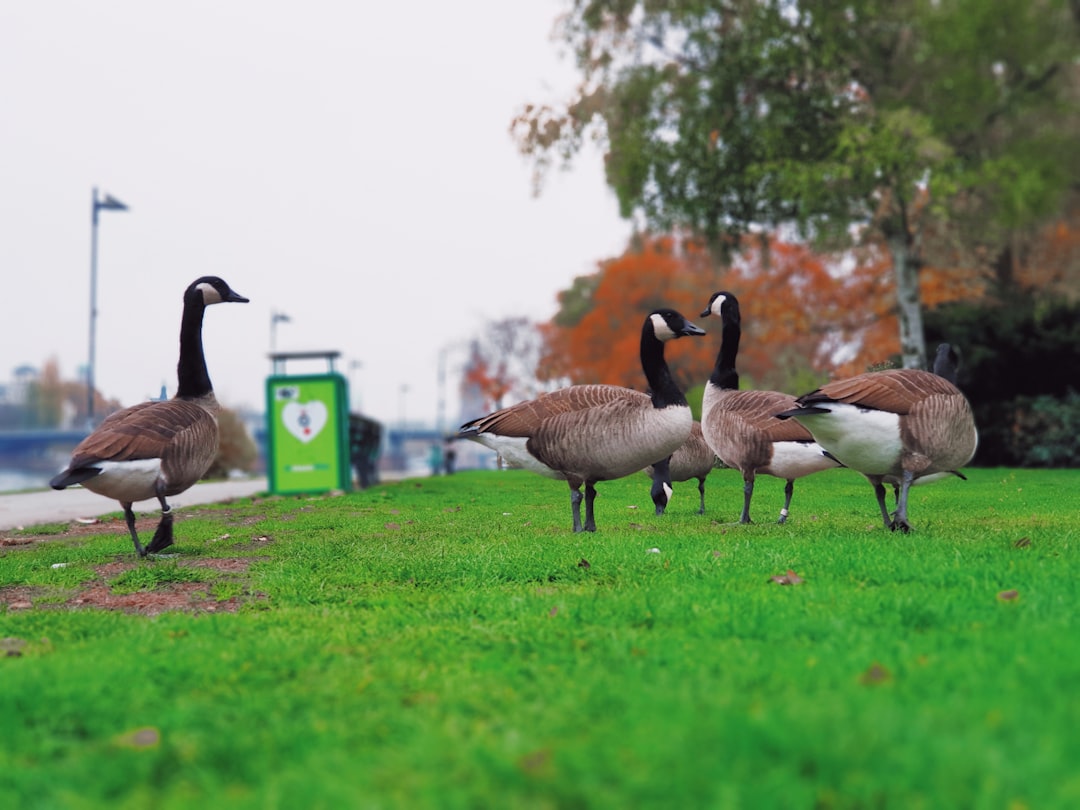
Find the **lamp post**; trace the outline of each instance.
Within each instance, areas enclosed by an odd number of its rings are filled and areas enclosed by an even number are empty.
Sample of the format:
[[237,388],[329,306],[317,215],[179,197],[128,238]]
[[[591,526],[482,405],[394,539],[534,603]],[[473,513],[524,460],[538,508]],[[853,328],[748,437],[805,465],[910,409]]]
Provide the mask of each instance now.
[[409,385],[404,383],[399,385],[399,423],[400,421],[399,434],[400,438],[399,447],[400,456],[399,461],[399,468],[404,471],[407,467],[406,436],[406,397],[409,390]]
[[277,324],[291,322],[290,317],[284,313],[272,310],[270,322],[270,345],[271,353],[276,352],[276,338]]
[[350,393],[350,407],[358,413],[361,412],[361,402],[359,394],[359,388],[355,378],[355,372],[363,367],[363,362],[356,359],[351,359],[348,364]]
[[87,371],[88,425],[92,428],[94,423],[95,359],[97,309],[96,305],[97,287],[97,254],[99,210],[127,211],[129,207],[106,193],[103,200],[98,198],[98,188],[94,186],[92,197],[92,218],[90,284],[89,352]]

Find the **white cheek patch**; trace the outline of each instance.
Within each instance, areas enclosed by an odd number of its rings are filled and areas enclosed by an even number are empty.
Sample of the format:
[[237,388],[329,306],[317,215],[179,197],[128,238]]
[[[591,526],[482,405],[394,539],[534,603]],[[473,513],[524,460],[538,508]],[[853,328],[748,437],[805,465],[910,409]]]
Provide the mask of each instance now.
[[727,296],[723,295],[717,295],[710,306],[710,311],[717,316],[721,316],[723,303],[727,300]]
[[204,282],[195,287],[202,293],[205,306],[218,303],[224,301],[217,289],[211,284]]
[[676,337],[675,333],[669,326],[666,320],[661,315],[653,313],[650,317],[655,335],[660,341],[667,341]]

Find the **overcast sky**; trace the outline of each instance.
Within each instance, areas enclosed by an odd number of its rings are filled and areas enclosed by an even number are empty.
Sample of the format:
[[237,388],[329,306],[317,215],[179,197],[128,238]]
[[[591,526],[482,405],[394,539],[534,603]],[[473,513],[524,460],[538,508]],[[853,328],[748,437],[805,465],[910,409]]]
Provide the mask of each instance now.
[[[88,356],[91,193],[95,186],[130,206],[129,212],[100,212],[96,385],[128,406],[158,393],[163,382],[173,394],[182,290],[199,275],[218,274],[252,302],[208,309],[204,333],[208,365],[219,399],[226,405],[262,408],[273,311],[291,317],[277,328],[277,350],[338,349],[363,411],[390,423],[399,419],[435,421],[439,351],[449,357],[448,422],[458,418],[455,372],[464,358],[459,348],[491,319],[520,316],[546,321],[556,310],[556,293],[624,248],[630,231],[603,179],[599,153],[588,150],[569,173],[553,173],[542,196],[532,197],[529,165],[517,152],[507,127],[521,104],[563,98],[577,76],[550,34],[561,0],[483,0],[396,2],[225,0],[161,3],[142,0],[37,0],[0,3],[0,261],[3,277],[0,381],[8,381],[14,368],[57,358],[64,378],[75,378]],[[296,364],[289,371],[323,371],[322,365]]]

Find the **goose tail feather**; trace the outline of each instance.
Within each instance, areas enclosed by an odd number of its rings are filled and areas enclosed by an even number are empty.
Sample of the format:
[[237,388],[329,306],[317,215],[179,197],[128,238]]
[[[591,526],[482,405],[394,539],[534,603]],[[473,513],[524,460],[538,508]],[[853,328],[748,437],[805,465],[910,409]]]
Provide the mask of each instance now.
[[826,408],[811,406],[804,406],[791,409],[773,415],[779,419],[784,420],[795,417],[827,413],[831,412]]
[[101,473],[101,469],[94,467],[83,467],[81,468],[67,469],[52,478],[49,482],[50,487],[57,490],[62,490],[69,486],[81,483],[94,477]]

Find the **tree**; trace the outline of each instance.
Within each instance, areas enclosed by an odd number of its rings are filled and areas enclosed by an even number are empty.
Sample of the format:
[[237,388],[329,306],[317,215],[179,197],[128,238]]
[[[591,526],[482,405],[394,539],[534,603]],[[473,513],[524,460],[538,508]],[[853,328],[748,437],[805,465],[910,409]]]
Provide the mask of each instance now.
[[[715,291],[730,290],[740,297],[744,334],[738,363],[744,385],[803,394],[835,374],[846,376],[874,367],[892,365],[900,352],[892,276],[885,271],[889,259],[879,245],[836,254],[817,253],[808,244],[755,235],[743,237],[727,263],[715,263],[704,245],[694,239],[638,234],[619,257],[599,262],[596,273],[580,277],[557,296],[561,307],[550,323],[542,325],[544,350],[538,373],[579,383],[601,382],[639,388],[642,382],[636,349],[641,317],[656,306],[671,306],[694,320]],[[921,296],[931,310],[949,302],[980,302],[987,287],[979,274],[960,269],[927,267],[920,274]],[[679,343],[668,359],[680,383],[689,391],[706,380],[716,359],[717,343],[709,339]],[[716,325],[704,318],[698,324],[710,332]]]
[[39,375],[28,386],[25,406],[24,425],[31,428],[55,428],[61,425],[63,414],[64,393],[60,375],[58,362],[55,357],[50,357],[45,363]]
[[[825,378],[839,346],[854,346],[854,358],[889,359],[896,349],[891,344],[883,356],[877,347],[862,340],[868,321],[850,314],[869,307],[871,314],[881,307],[869,299],[881,299],[888,289],[869,290],[857,268],[849,272],[836,257],[819,255],[805,244],[749,236],[728,265],[718,265],[701,242],[669,236],[637,236],[621,256],[600,262],[596,273],[575,280],[571,288],[559,294],[560,310],[544,328],[545,350],[539,373],[561,375],[576,383],[599,382],[639,388],[643,385],[637,351],[641,320],[651,309],[663,306],[675,308],[693,320],[704,309],[712,292],[726,289],[736,293],[742,302],[744,335],[739,362],[742,378],[750,386],[799,392],[807,391]],[[669,354],[669,363],[681,386],[690,389],[706,380],[716,359],[717,343],[707,338],[701,341],[681,341]],[[711,332],[716,324],[701,319],[699,325]]]
[[[540,365],[541,377],[563,377],[574,383],[604,383],[643,390],[644,384],[639,354],[642,321],[647,313],[659,307],[673,307],[692,320],[708,301],[708,283],[701,280],[706,267],[698,260],[700,251],[693,243],[681,244],[673,237],[640,237],[619,257],[599,262],[597,273],[576,279],[570,289],[559,294],[560,310],[544,329],[545,348]],[[710,367],[710,349],[703,341],[678,341],[678,348],[666,353],[670,368],[683,389],[702,378],[701,371]]]
[[575,0],[556,33],[573,51],[583,80],[565,105],[527,105],[510,127],[522,151],[534,160],[539,178],[556,162],[570,161],[590,137],[605,149],[607,180],[618,196],[622,212],[661,232],[679,225],[703,236],[714,251],[745,244],[737,238],[755,228],[795,223],[803,233],[839,244],[851,237],[886,252],[891,263],[900,349],[904,366],[925,366],[919,272],[928,261],[926,237],[930,223],[941,225],[938,231],[998,257],[1018,232],[1054,217],[1076,180],[1080,166],[1075,99],[1080,12],[1070,0],[869,0],[801,6],[784,0]]
[[527,318],[519,316],[487,322],[482,337],[473,342],[472,355],[465,372],[466,383],[476,386],[483,396],[488,407],[495,409],[503,407],[505,398],[512,394],[521,399],[533,398],[539,391],[541,384],[537,371],[540,360],[543,340],[539,327]]

